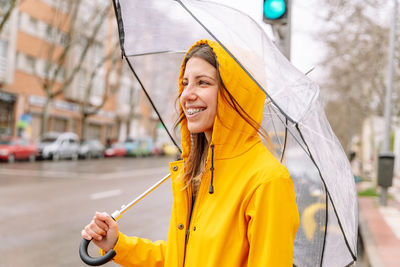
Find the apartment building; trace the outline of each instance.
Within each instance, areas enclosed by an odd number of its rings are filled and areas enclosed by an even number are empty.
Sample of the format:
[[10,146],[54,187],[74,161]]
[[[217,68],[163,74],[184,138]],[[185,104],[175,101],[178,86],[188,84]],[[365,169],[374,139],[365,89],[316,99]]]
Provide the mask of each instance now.
[[[156,135],[158,120],[150,105],[130,71],[120,58],[116,29],[117,29],[112,8],[107,13],[101,14],[101,8],[106,6],[111,1],[91,0],[75,0],[70,3],[82,2],[79,11],[75,17],[68,0],[19,0],[17,5],[0,36],[0,135],[22,135],[35,142],[40,136],[44,126],[43,132],[62,132],[69,131],[77,133],[81,138],[95,138],[105,142],[109,139],[122,141],[128,138],[137,138]],[[97,24],[89,25],[98,18],[102,18],[103,22],[99,27],[93,42],[84,53],[86,41],[91,38]],[[62,93],[49,100],[49,91],[54,92],[64,87]],[[59,59],[65,49],[70,49],[61,64]],[[97,113],[86,118],[83,112],[89,112],[97,109]],[[109,55],[113,50],[119,58],[113,61]],[[70,35],[72,20],[77,21],[73,29],[74,35]],[[46,80],[52,83],[51,89],[46,88]],[[78,65],[79,69],[74,75],[70,75]],[[74,42],[67,38],[76,38]]]
[[[9,18],[7,23],[0,34],[0,134],[8,132],[13,126],[14,112],[14,108],[17,98],[15,94],[3,91],[3,87],[7,84],[13,83],[14,77],[15,52],[17,27],[17,21],[16,12],[13,12]],[[7,3],[2,3],[5,8],[7,7]],[[1,14],[6,11],[1,10]]]
[[[66,88],[50,101],[47,108],[48,119],[46,120],[44,132],[51,131],[61,132],[70,131],[81,135],[83,124],[83,115],[82,110],[98,110],[97,115],[87,116],[85,138],[96,138],[102,140],[118,138],[118,117],[116,113],[117,105],[116,100],[117,90],[112,88],[116,75],[110,59],[104,60],[104,64],[99,64],[99,59],[103,58],[112,49],[111,44],[116,38],[114,17],[111,8],[100,28],[93,45],[89,48],[79,69],[75,75],[70,75],[82,59],[82,51],[86,46],[77,42],[70,48],[66,39],[71,38],[69,34],[71,25],[70,12],[67,5],[68,1],[52,0],[20,0],[0,36],[0,135],[23,135],[34,141],[40,137],[43,120],[43,114],[47,104],[49,95],[46,91],[45,82],[49,77],[49,73],[53,72],[50,80],[53,84],[49,90],[54,92],[61,88],[69,78],[73,77]],[[88,38],[89,33],[84,32],[89,27],[79,27],[100,14],[93,14],[91,18],[87,12],[91,7],[86,5],[86,9],[82,8],[76,19],[83,20],[74,28],[81,30],[82,34],[74,34],[75,38]],[[58,59],[65,49],[71,49],[62,65]],[[100,1],[82,1],[82,5],[90,3]],[[91,70],[94,66],[99,66],[95,73]],[[91,82],[89,94],[86,90]],[[104,96],[107,92],[107,97],[104,102]]]

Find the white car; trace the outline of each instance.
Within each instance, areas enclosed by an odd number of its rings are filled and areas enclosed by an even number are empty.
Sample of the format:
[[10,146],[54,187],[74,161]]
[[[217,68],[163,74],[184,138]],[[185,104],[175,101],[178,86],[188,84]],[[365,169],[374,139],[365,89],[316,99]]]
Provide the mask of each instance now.
[[64,158],[69,158],[73,160],[78,159],[79,151],[80,146],[78,136],[74,133],[70,132],[60,133],[50,132],[45,134],[37,145],[39,157],[45,159],[51,159],[55,161]]
[[99,140],[91,139],[93,140],[82,140],[80,146],[79,157],[84,158],[99,158],[103,157],[104,153],[104,147]]

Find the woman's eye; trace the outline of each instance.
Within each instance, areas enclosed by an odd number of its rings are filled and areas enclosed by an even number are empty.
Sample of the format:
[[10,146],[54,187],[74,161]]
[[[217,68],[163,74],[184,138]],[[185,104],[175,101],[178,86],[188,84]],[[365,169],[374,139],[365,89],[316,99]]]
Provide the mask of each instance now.
[[207,85],[210,84],[206,81],[200,81],[199,84],[202,85]]

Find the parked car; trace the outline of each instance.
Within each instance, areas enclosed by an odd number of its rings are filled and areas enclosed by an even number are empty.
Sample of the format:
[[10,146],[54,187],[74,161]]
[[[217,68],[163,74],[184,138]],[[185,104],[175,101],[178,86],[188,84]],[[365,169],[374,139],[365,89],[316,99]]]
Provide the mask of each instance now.
[[125,142],[123,144],[126,150],[126,156],[138,156],[139,142],[138,140],[132,139],[128,138],[130,139],[125,140]]
[[55,161],[64,158],[69,158],[74,160],[78,159],[79,151],[79,141],[78,137],[75,133],[69,132],[61,133],[49,132],[43,136],[38,144],[38,149],[39,157],[45,159],[51,159]]
[[79,157],[84,158],[98,158],[103,157],[105,148],[103,144],[98,140],[93,139],[91,140],[82,140],[80,146],[79,153]]
[[141,147],[142,155],[144,156],[148,156],[152,155],[153,151],[154,145],[153,141],[151,137],[147,137],[141,140]]
[[164,151],[163,150],[162,145],[154,144],[151,151],[151,155],[157,156],[161,156],[164,155]]
[[149,137],[145,137],[147,138],[142,138],[138,140],[137,156],[142,157],[150,156],[152,153],[153,146],[153,142],[151,138]]
[[127,151],[123,143],[118,142],[112,144],[111,147],[105,149],[104,152],[104,156],[107,157],[122,157],[126,155],[127,153]]
[[151,154],[155,156],[160,156],[164,155],[163,145],[161,141],[159,140],[156,141],[152,143]]
[[179,152],[178,148],[174,145],[174,144],[164,143],[162,148],[163,150],[163,152],[165,155],[172,156],[170,155],[177,156],[178,158]]
[[151,155],[153,143],[151,138],[149,136],[148,138],[134,139],[127,139],[124,143],[124,145],[127,150],[127,156],[142,157],[148,156]]
[[35,161],[38,154],[38,150],[36,145],[32,144],[27,140],[22,138],[14,137],[2,137],[0,140],[0,159],[5,161],[12,162],[16,160],[23,159],[29,159],[29,161]]

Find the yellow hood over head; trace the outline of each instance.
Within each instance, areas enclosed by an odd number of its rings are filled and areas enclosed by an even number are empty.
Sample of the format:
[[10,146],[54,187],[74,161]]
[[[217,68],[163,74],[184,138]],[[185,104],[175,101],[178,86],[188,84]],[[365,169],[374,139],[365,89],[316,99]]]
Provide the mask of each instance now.
[[[230,99],[229,95],[220,88],[218,95],[217,115],[214,122],[212,137],[211,142],[214,146],[215,156],[215,160],[233,158],[245,152],[255,144],[261,141],[261,138],[256,130],[244,119],[240,115],[233,106],[236,105]],[[236,101],[239,105],[236,108],[245,112],[255,122],[260,125],[262,121],[265,98],[265,94],[236,60],[217,42],[208,40],[199,40],[186,52],[189,53],[193,48],[202,44],[208,44],[212,49],[216,56],[218,63],[218,70],[225,88]],[[190,133],[187,126],[187,120],[185,117],[181,123],[182,149],[182,157],[185,161],[190,153],[191,145]],[[182,81],[185,70],[185,66],[183,61],[181,68],[179,79],[179,94],[180,96],[184,88]],[[182,108],[180,100],[179,103],[179,109],[182,114]]]

